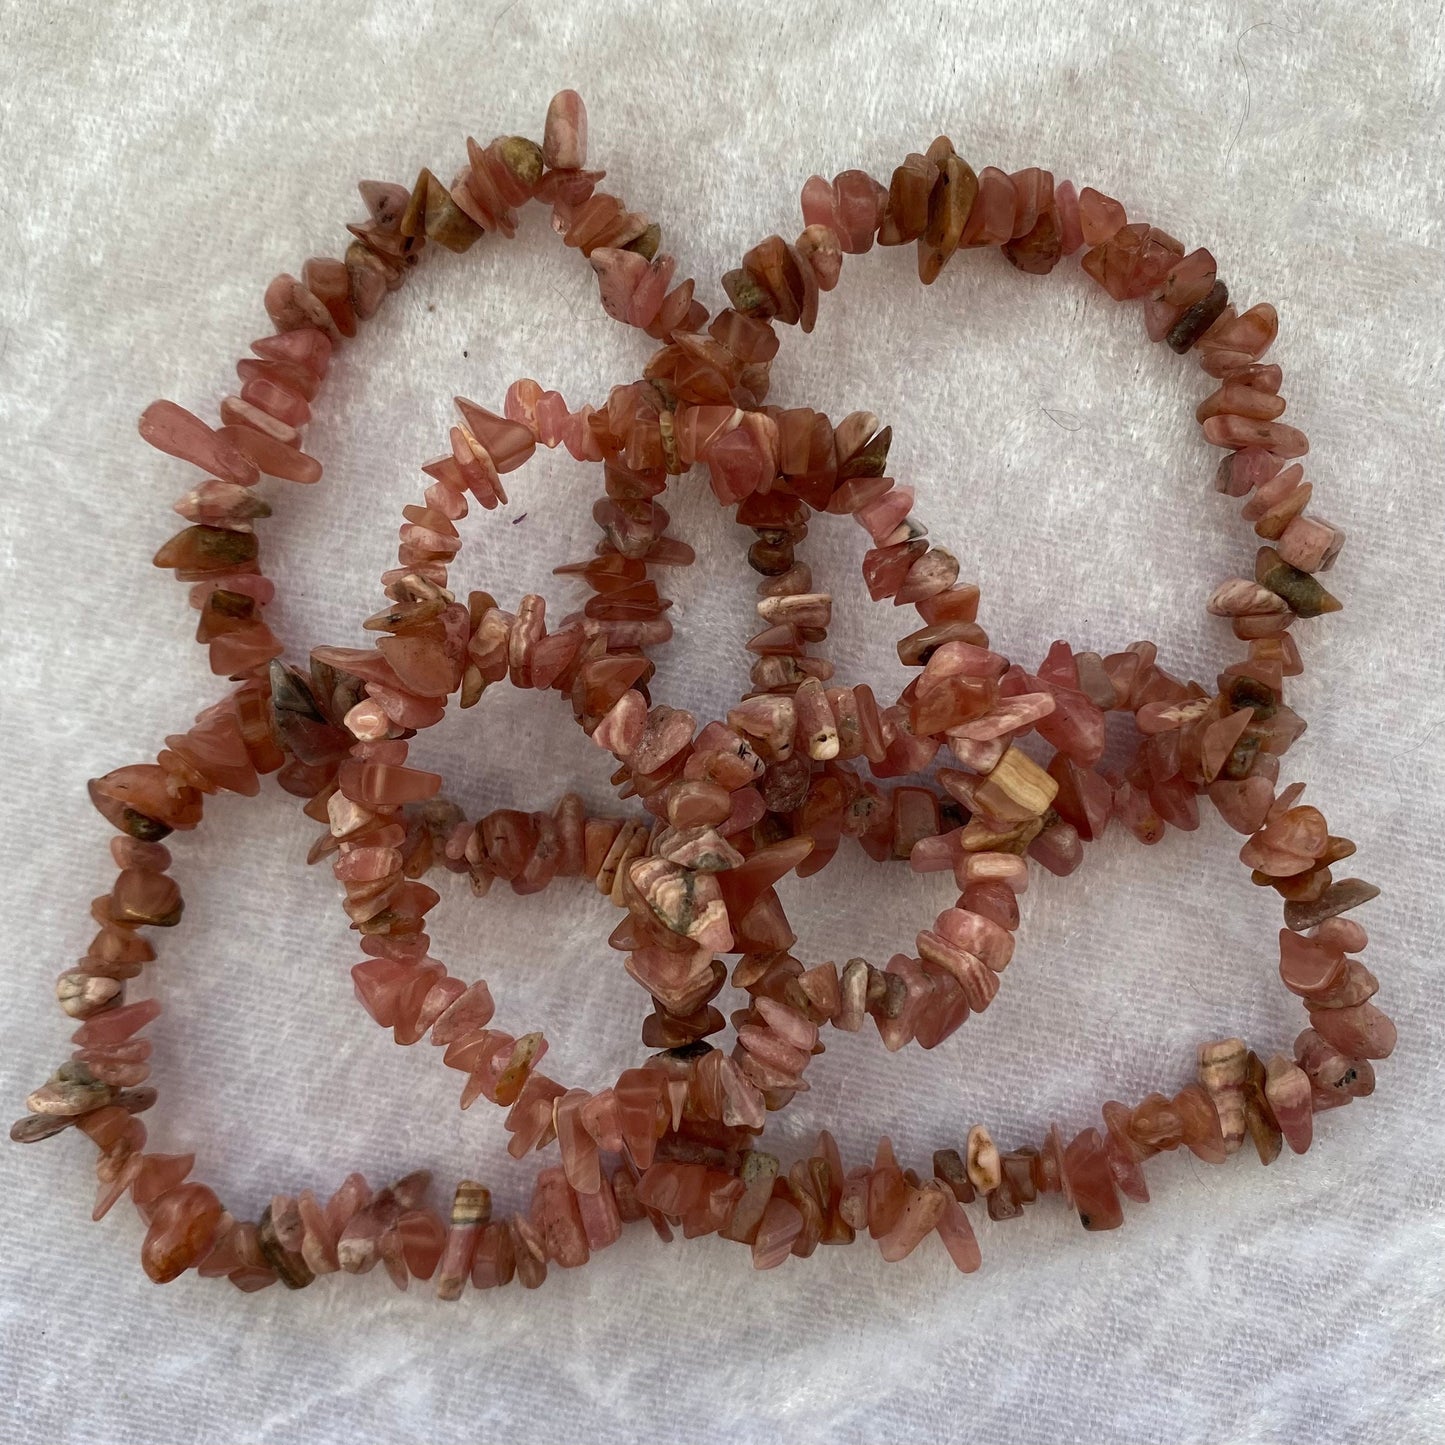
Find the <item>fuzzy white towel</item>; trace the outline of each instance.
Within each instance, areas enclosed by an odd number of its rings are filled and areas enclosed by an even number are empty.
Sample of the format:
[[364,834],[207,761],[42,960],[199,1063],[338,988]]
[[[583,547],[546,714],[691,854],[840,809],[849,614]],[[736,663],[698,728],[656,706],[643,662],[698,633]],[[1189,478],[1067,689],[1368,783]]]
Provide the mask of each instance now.
[[[466,133],[538,132],[549,94],[575,84],[590,104],[593,157],[631,204],[652,214],[709,305],[746,246],[797,227],[805,178],[861,165],[879,175],[944,131],[976,165],[1048,166],[1215,254],[1236,298],[1278,305],[1289,420],[1307,430],[1319,509],[1351,534],[1332,580],[1348,609],[1302,627],[1306,735],[1286,760],[1385,894],[1360,915],[1401,1043],[1373,1098],[1322,1118],[1310,1154],[1207,1170],[1172,1155],[1149,1170],[1153,1199],[1112,1236],[1085,1236],[1056,1200],[1005,1226],[980,1221],[983,1271],[958,1277],[935,1240],[890,1268],[865,1244],[755,1277],[736,1246],[629,1237],[585,1271],[446,1307],[373,1276],[248,1297],[193,1276],[157,1291],[137,1268],[141,1227],[129,1205],[90,1225],[91,1149],[74,1136],[1,1153],[0,1438],[20,1442],[606,1441],[1427,1442],[1445,1438],[1445,1288],[1439,1027],[1442,865],[1442,320],[1441,13],[1437,3],[765,5],[429,0],[0,4],[0,427],[4,437],[3,721],[9,937],[1,1095],[13,1111],[65,1052],[49,980],[85,950],[88,899],[109,885],[104,830],[84,799],[85,778],[150,755],[222,687],[206,671],[182,590],[148,565],[193,474],[139,442],[134,418],[158,394],[211,417],[263,315],[266,280],[343,245],[356,180],[459,167]],[[1209,383],[1076,272],[1025,278],[993,254],[963,254],[924,292],[906,250],[851,257],[812,337],[786,335],[774,375],[778,402],[875,411],[894,425],[892,469],[985,594],[984,619],[1001,649],[1034,663],[1057,636],[1105,651],[1151,636],[1171,671],[1208,680],[1240,650],[1202,603],[1217,581],[1252,567],[1255,537],[1210,485],[1214,462],[1191,417]],[[346,970],[356,957],[329,874],[302,865],[314,828],[272,787],[256,802],[221,800],[176,851],[188,911],[147,978],[169,1007],[152,1031],[162,1105],[146,1117],[156,1148],[189,1151],[235,1212],[255,1217],[271,1193],[432,1166],[441,1190],[470,1173],[516,1208],[531,1170],[507,1162],[496,1111],[457,1112],[458,1082],[427,1044],[400,1050],[354,1006]],[[1197,1040],[1238,1032],[1266,1051],[1289,1046],[1304,1016],[1275,978],[1277,901],[1244,877],[1236,838],[1214,819],[1149,851],[1115,831],[1068,881],[1041,877],[1027,897],[1019,950],[995,1006],[934,1053],[885,1054],[874,1035],[830,1036],[807,1093],[771,1129],[785,1153],[828,1125],[852,1162],[885,1130],[913,1164],[985,1120],[1005,1147],[1096,1120],[1099,1103],[1185,1082]],[[294,658],[319,641],[353,644],[458,392],[495,407],[510,379],[530,374],[579,403],[636,374],[647,344],[602,316],[588,266],[531,216],[517,241],[431,259],[335,366],[307,441],[327,469],[316,489],[268,483],[264,549],[282,598],[272,615]],[[502,1024],[546,1029],[556,1076],[596,1084],[638,1058],[643,1000],[604,941],[617,915],[577,887],[537,900],[449,893],[433,932],[455,972],[490,978]],[[603,805],[609,766],[556,704],[500,694],[417,744],[467,810],[548,804],[568,785]],[[683,577],[654,695],[708,718],[738,694],[752,622],[742,535],[691,479],[667,503],[700,563]],[[591,551],[596,472],[550,454],[517,475],[508,509],[468,519],[464,585],[573,598],[549,569]],[[886,957],[909,942],[948,890],[846,853],[788,899],[805,958]],[[843,675],[896,689],[901,615],[862,596],[857,529],[820,522],[806,550],[838,600],[829,648]]]

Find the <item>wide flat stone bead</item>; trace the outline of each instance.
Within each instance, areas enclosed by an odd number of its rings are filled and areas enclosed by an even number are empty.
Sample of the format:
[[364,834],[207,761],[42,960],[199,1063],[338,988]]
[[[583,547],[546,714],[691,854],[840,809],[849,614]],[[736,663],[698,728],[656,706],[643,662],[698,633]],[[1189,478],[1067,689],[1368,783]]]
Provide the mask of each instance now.
[[515,1257],[511,1234],[505,1222],[487,1224],[480,1232],[473,1255],[471,1277],[473,1288],[482,1289],[499,1287],[510,1283],[515,1276]]
[[220,428],[216,432],[266,475],[301,484],[311,484],[321,479],[323,467],[319,461],[249,424],[230,423]]
[[[1028,231],[1011,239],[1002,246],[1003,255],[1017,269],[1027,274],[1044,275],[1051,271],[1064,254],[1064,241],[1058,209],[1051,197],[1037,213],[1033,224]],[[1039,172],[1046,178],[1048,172]]]
[[271,507],[253,491],[235,484],[212,479],[189,492],[173,504],[173,510],[190,522],[240,531],[252,531],[254,519],[271,515]]
[[1285,1141],[1294,1153],[1304,1153],[1312,1142],[1313,1110],[1309,1077],[1294,1060],[1284,1055],[1275,1055],[1266,1064],[1264,1094]]
[[358,319],[365,320],[375,314],[388,293],[401,276],[361,240],[353,240],[347,246],[344,257],[348,286],[348,299]]
[[188,787],[173,794],[166,772],[155,764],[136,764],[117,769],[101,778],[91,780],[87,785],[92,802],[100,813],[120,831],[141,841],[156,842],[174,830],[188,830],[197,826],[202,816],[201,795]]
[[111,1103],[115,1090],[93,1073],[85,1063],[73,1060],[62,1064],[45,1084],[30,1093],[26,1099],[26,1107],[31,1113],[49,1116],[72,1117],[84,1115]]
[[591,1255],[576,1196],[561,1168],[553,1167],[541,1171],[537,1177],[532,1203],[531,1220],[542,1240],[547,1257],[564,1268],[574,1268],[585,1264]]
[[1322,1108],[1336,1107],[1356,1097],[1367,1097],[1374,1092],[1376,1078],[1371,1064],[1366,1060],[1347,1056],[1312,1028],[1302,1031],[1295,1041],[1295,1060],[1310,1078],[1312,1089],[1312,1101],[1317,1112]]
[[851,169],[840,173],[833,178],[831,212],[827,226],[838,236],[844,254],[862,254],[871,249],[888,208],[890,192],[866,172],[859,169]]
[[1280,978],[1289,990],[1309,1002],[1330,996],[1346,980],[1348,969],[1344,951],[1325,939],[1307,938],[1287,928],[1280,930]]
[[1294,568],[1310,573],[1327,570],[1333,565],[1345,542],[1345,534],[1343,530],[1320,518],[1301,513],[1291,518],[1278,539],[1277,550],[1282,560]]
[[[1214,481],[1215,489],[1228,496],[1244,497],[1276,476],[1284,469],[1284,460],[1258,447],[1247,447],[1232,452],[1221,459]],[[1302,471],[1296,463],[1295,469],[1302,477]]]
[[1302,931],[1318,926],[1342,913],[1371,900],[1379,895],[1379,888],[1362,880],[1351,878],[1333,882],[1314,902],[1285,902],[1284,917],[1287,929]]
[[252,570],[260,549],[254,533],[234,531],[223,527],[194,525],[173,536],[153,556],[153,565],[165,569],[174,569],[179,580],[195,581],[214,573]]
[[303,1288],[313,1282],[315,1275],[300,1250],[304,1242],[304,1226],[301,1222],[299,1208],[294,1200],[277,1195],[263,1212],[256,1226],[256,1243],[264,1260],[285,1288],[295,1290]]
[[284,273],[274,278],[264,293],[263,302],[273,325],[281,332],[304,329],[319,329],[334,342],[340,342],[341,334],[327,306],[300,281],[288,274]]
[[574,90],[562,90],[552,97],[547,108],[542,146],[542,159],[547,167],[553,169],[582,169],[586,163],[588,123],[586,109],[581,96]]
[[978,178],[967,161],[954,154],[951,145],[945,155],[936,155],[929,146],[929,158],[938,165],[939,175],[928,203],[928,220],[918,241],[918,277],[928,287],[936,280],[958,247],[978,193]]
[[1353,1006],[1310,1009],[1309,1016],[1311,1025],[1318,1034],[1342,1053],[1352,1058],[1369,1059],[1385,1059],[1393,1052],[1397,1037],[1396,1027],[1392,1020],[1370,1002],[1362,1002]]
[[57,1000],[65,1013],[74,1018],[83,1019],[103,1010],[123,997],[124,985],[122,981],[112,977],[87,975],[77,970],[67,970],[58,976],[56,986]]
[[1054,196],[1059,218],[1059,227],[1062,256],[1070,256],[1082,247],[1083,239],[1080,220],[1078,191],[1073,180],[1056,181]]
[[1068,876],[1083,862],[1083,843],[1076,829],[1071,824],[1059,821],[1042,830],[1029,845],[1028,852],[1030,858],[1039,863],[1055,876],[1062,877]]
[[1320,811],[1308,805],[1288,809],[1270,822],[1240,849],[1240,858],[1245,866],[1274,878],[1286,878],[1308,871],[1328,846],[1328,826]]
[[960,246],[973,247],[1003,244],[1011,239],[1017,204],[1014,186],[1008,174],[995,167],[986,167],[977,177],[977,194],[960,239]]
[[991,817],[1003,822],[1018,822],[1040,816],[1049,808],[1058,790],[1057,782],[1017,746],[1010,746],[998,763],[976,789],[975,797],[979,807]]
[[[273,418],[292,431],[281,433],[278,439],[293,443],[300,438],[296,429],[302,427],[310,420],[310,408],[304,398],[271,378],[259,376],[245,382],[241,390],[241,400]],[[223,416],[224,420],[231,421],[236,418]]]
[[1308,439],[1299,429],[1274,421],[1259,421],[1240,416],[1221,414],[1209,416],[1203,423],[1204,436],[1211,444],[1236,450],[1251,447],[1263,449],[1278,457],[1289,459],[1305,455],[1309,449]]
[[172,926],[180,921],[184,905],[178,885],[167,875],[136,868],[126,868],[119,873],[111,893],[111,915],[115,922],[128,925]]
[[458,397],[455,402],[473,436],[482,444],[500,473],[506,473],[519,467],[531,457],[536,445],[536,439],[525,425],[495,414],[464,398]]
[[[1148,295],[1159,287],[1168,273],[1183,254],[1182,245],[1162,231],[1144,224],[1123,225],[1110,237],[1085,253],[1081,260],[1081,267],[1116,300],[1137,299]],[[1084,198],[1081,194],[1081,218]]]
[[1244,1090],[1248,1074],[1248,1052],[1242,1040],[1234,1038],[1201,1045],[1198,1051],[1198,1074],[1200,1083],[1213,1105],[1226,1151],[1233,1152],[1239,1148],[1246,1132],[1246,1118]]
[[951,1202],[957,1208],[957,1202],[938,1185],[931,1181],[922,1187],[910,1188],[902,1211],[892,1230],[878,1241],[881,1255],[886,1261],[895,1262],[907,1257],[925,1238],[937,1228]]
[[959,1203],[971,1203],[976,1197],[976,1190],[967,1173],[963,1159],[957,1149],[942,1149],[934,1152],[933,1163],[935,1176]]
[[516,1213],[506,1224],[511,1236],[517,1281],[526,1289],[537,1289],[545,1282],[547,1275],[547,1259],[546,1248],[536,1228],[528,1218]]
[[1286,402],[1275,393],[1262,389],[1257,389],[1233,380],[1228,380],[1196,407],[1196,419],[1202,423],[1213,416],[1226,414],[1262,421],[1273,421],[1286,410]]
[[1235,316],[1227,311],[1202,339],[1199,347],[1201,364],[1209,375],[1221,376],[1257,360],[1271,345],[1278,333],[1278,316],[1274,307],[1267,303],[1260,303]]
[[255,485],[260,473],[255,464],[200,419],[174,402],[159,400],[147,407],[140,418],[139,429],[142,437],[158,449],[187,461],[224,480],[247,486]]
[[209,1250],[223,1211],[213,1191],[198,1182],[178,1185],[156,1201],[141,1252],[142,1266],[155,1283],[167,1283],[199,1262]]
[[588,1248],[594,1252],[615,1242],[621,1235],[621,1221],[619,1209],[611,1183],[604,1176],[595,1192],[576,1194],[576,1203]]
[[1123,1212],[1105,1151],[1103,1139],[1097,1130],[1090,1128],[1078,1134],[1065,1150],[1063,1167],[1071,1200],[1084,1228],[1092,1232],[1119,1228],[1123,1222]]
[[1127,1107],[1114,1101],[1109,1101],[1102,1107],[1106,1126],[1105,1151],[1111,1174],[1119,1190],[1129,1198],[1141,1203],[1146,1203],[1150,1200],[1147,1185],[1140,1163],[1148,1152],[1131,1137],[1128,1131],[1131,1112]]
[[1323,587],[1311,573],[1299,569],[1284,561],[1276,549],[1267,546],[1259,549],[1256,560],[1256,580],[1284,599],[1293,613],[1301,618],[1311,618],[1341,610],[1343,604]]
[[1201,298],[1182,310],[1172,321],[1164,337],[1169,348],[1179,354],[1188,352],[1224,311],[1228,303],[1228,290],[1223,282],[1215,281],[1209,291]]
[[1128,1136],[1139,1146],[1152,1152],[1168,1151],[1179,1147],[1183,1140],[1183,1123],[1179,1112],[1172,1101],[1154,1092],[1132,1110],[1127,1125]]
[[923,233],[928,221],[929,199],[939,176],[938,165],[920,153],[910,153],[893,172],[890,182],[885,216],[878,235],[879,245],[905,244],[916,240]]
[[803,1218],[796,1206],[787,1200],[773,1196],[766,1206],[752,1245],[753,1268],[760,1270],[771,1269],[783,1263],[791,1254],[794,1244],[803,1230]]
[[1011,933],[992,919],[965,909],[953,908],[942,912],[935,921],[935,930],[946,940],[978,958],[994,972],[1002,972],[1011,959],[1015,943]]
[[1112,238],[1127,222],[1125,209],[1121,203],[1091,187],[1085,187],[1079,193],[1078,208],[1082,241],[1084,245],[1094,247]]
[[1266,1094],[1267,1068],[1252,1050],[1247,1057],[1246,1077],[1243,1093],[1246,1128],[1262,1164],[1267,1166],[1278,1157],[1282,1146],[1282,1133]]
[[957,1199],[950,1197],[945,1200],[944,1207],[936,1226],[938,1233],[956,1269],[964,1273],[973,1273],[982,1265],[981,1252],[966,1213]]
[[960,896],[959,906],[966,911],[977,913],[1011,932],[1018,928],[1020,920],[1017,896],[1011,887],[995,882],[969,884]]
[[298,364],[310,370],[319,382],[326,376],[333,349],[332,341],[325,332],[318,328],[312,327],[288,331],[253,341],[250,346],[256,356],[269,361]]
[[1227,1158],[1228,1150],[1220,1119],[1212,1099],[1202,1086],[1192,1083],[1176,1094],[1173,1104],[1180,1122],[1184,1144],[1204,1163],[1221,1163]]

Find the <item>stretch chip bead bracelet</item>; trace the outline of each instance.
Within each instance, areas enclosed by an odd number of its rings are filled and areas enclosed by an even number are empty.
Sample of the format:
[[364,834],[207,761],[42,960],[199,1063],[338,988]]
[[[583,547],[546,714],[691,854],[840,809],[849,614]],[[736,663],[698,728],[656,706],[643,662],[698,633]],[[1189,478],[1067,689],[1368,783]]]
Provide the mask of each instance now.
[[[97,1218],[128,1192],[147,1226],[141,1262],[158,1282],[194,1269],[249,1290],[383,1265],[397,1285],[432,1278],[440,1299],[580,1265],[634,1221],[747,1243],[759,1269],[866,1232],[895,1261],[936,1232],[959,1270],[980,1264],[964,1205],[981,1199],[995,1220],[1058,1192],[1092,1231],[1122,1223],[1120,1196],[1145,1201],[1144,1160],[1178,1146],[1219,1163],[1249,1140],[1262,1162],[1309,1147],[1315,1114],[1367,1094],[1396,1037],[1360,955],[1368,936],[1346,913],[1378,890],[1332,872],[1354,850],[1292,786],[1278,786],[1279,758],[1304,726],[1282,699],[1300,664],[1289,627],[1340,605],[1316,579],[1336,558],[1344,534],[1309,513],[1303,435],[1281,421],[1280,371],[1261,361],[1277,327],[1272,307],[1234,312],[1211,257],[1127,217],[1116,201],[1038,171],[974,173],[944,139],[904,161],[886,187],[857,171],[804,186],[804,230],[793,245],[770,237],[723,281],[732,305],[710,321],[649,222],[596,188],[579,97],[555,97],[541,146],[514,136],[477,147],[449,188],[424,170],[412,188],[364,183],[369,212],[341,260],[315,259],[266,288],[275,334],[255,343],[216,427],[165,401],[142,417],[145,438],[207,474],[176,506],[189,524],[155,559],[188,583],[213,669],[237,685],[156,757],[92,782],[92,798],[115,829],[116,884],[91,907],[101,931],[56,986],[61,1009],[78,1022],[72,1057],[31,1094],[11,1137],[27,1143],[79,1127],[99,1148]],[[766,404],[778,322],[808,329],[843,260],[876,242],[918,244],[920,278],[931,283],[957,250],[993,243],[1023,272],[1044,273],[1070,253],[1115,298],[1143,300],[1147,335],[1196,356],[1218,386],[1197,410],[1207,440],[1229,452],[1216,478],[1264,540],[1253,576],[1226,580],[1208,603],[1250,648],[1209,687],[1171,678],[1147,642],[1104,656],[1057,643],[1033,673],[992,651],[977,621],[978,591],[913,515],[911,491],[885,476],[889,433],[866,411],[840,421]],[[354,975],[361,1001],[404,1044],[430,1035],[473,1093],[506,1104],[514,1156],[557,1142],[561,1163],[539,1172],[527,1210],[494,1220],[489,1188],[463,1179],[448,1206],[432,1203],[424,1173],[376,1190],[353,1174],[324,1202],[310,1190],[275,1195],[254,1223],[235,1219],[192,1173],[194,1156],[145,1152],[152,999],[128,1000],[125,987],[155,955],[144,930],[179,924],[184,909],[164,838],[198,826],[208,794],[254,794],[272,771],[326,829],[312,856],[332,858],[366,957]],[[936,1045],[963,1020],[1011,953],[1028,858],[1067,874],[1115,816],[1142,842],[1195,823],[1200,792],[1246,837],[1240,861],[1284,899],[1278,972],[1307,1011],[1293,1048],[1263,1057],[1235,1038],[1200,1045],[1195,1079],[1173,1094],[1102,1106],[1102,1125],[1004,1151],[976,1124],[919,1170],[901,1166],[885,1136],[868,1164],[846,1167],[830,1134],[789,1167],[760,1147],[765,1115],[800,1093],[823,1024],[856,1029],[871,1014],[886,1045]],[[513,386],[500,414],[466,407],[421,507],[409,507],[373,650],[318,648],[306,673],[287,666],[261,614],[275,590],[259,570],[260,473],[308,484],[321,472],[299,443],[332,355],[432,243],[464,251],[487,231],[514,232],[516,207],[536,196],[552,208],[555,229],[593,262],[606,312],[661,342],[643,378],[578,411],[532,382]],[[542,1037],[497,1032],[486,983],[465,984],[427,956],[423,919],[439,896],[420,879],[434,867],[531,893],[560,877],[587,876],[627,911],[611,939],[654,1000],[642,1041],[658,1051],[596,1093],[554,1084],[536,1069]],[[408,738],[499,680],[568,692],[580,723],[621,765],[614,781],[654,819],[590,818],[574,794],[542,814],[502,809],[472,824],[439,796],[442,778],[407,765]],[[695,463],[755,538],[748,561],[764,579],[748,689],[723,719],[706,725],[649,698],[650,649],[670,639],[666,600],[647,570],[692,560],[655,498]],[[541,442],[605,469],[598,557],[560,569],[585,581],[593,599],[549,634],[539,594],[506,613],[483,593],[460,603],[445,586],[468,496],[490,508],[506,500],[501,477]],[[773,883],[824,866],[844,836],[922,871],[954,871],[960,900],[886,967],[800,963]],[[863,575],[873,597],[916,607],[924,625],[898,643],[918,677],[887,707],[806,649],[825,638],[832,607],[796,554],[814,511],[854,514],[871,540]],[[710,1045],[725,934],[747,994],[731,1055]],[[1123,769],[1099,771],[1105,714],[1128,711],[1138,739]],[[1018,741],[1033,730],[1056,752],[1045,768]]]

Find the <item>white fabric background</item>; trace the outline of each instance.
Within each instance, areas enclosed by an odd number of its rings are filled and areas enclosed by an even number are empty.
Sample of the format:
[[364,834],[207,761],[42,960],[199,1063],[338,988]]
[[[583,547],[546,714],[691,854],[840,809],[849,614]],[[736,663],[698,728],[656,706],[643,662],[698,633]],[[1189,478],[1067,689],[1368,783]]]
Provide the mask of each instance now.
[[[147,755],[216,694],[181,590],[148,565],[191,473],[138,441],[134,418],[158,394],[211,416],[249,339],[267,330],[259,296],[271,275],[341,246],[357,179],[456,168],[466,133],[537,132],[551,91],[573,83],[591,106],[594,158],[633,205],[651,211],[709,303],[746,245],[799,225],[798,191],[810,172],[888,168],[945,129],[975,164],[1047,165],[1215,253],[1237,299],[1278,304],[1290,420],[1308,429],[1320,509],[1352,534],[1336,583],[1348,610],[1300,629],[1311,669],[1298,694],[1311,729],[1287,760],[1386,894],[1361,915],[1401,1042],[1372,1099],[1324,1118],[1309,1156],[1210,1169],[1162,1158],[1121,1233],[1086,1237],[1055,1201],[1006,1226],[979,1222],[985,1269],[960,1278],[934,1241],[894,1268],[860,1245],[754,1277],[736,1246],[628,1238],[585,1270],[446,1308],[374,1276],[249,1297],[194,1277],[157,1291],[136,1265],[142,1229],[129,1207],[89,1224],[91,1147],[73,1136],[0,1153],[0,1438],[8,1442],[618,1441],[1421,1442],[1445,1438],[1445,1136],[1440,1121],[1442,471],[1441,12],[1437,3],[744,6],[352,0],[169,5],[0,3],[0,429],[4,436],[3,730],[9,803],[0,860],[10,893],[0,1092],[13,1113],[65,1050],[49,982],[90,937],[85,905],[111,875],[84,779]],[[1032,663],[1059,634],[1107,652],[1149,635],[1171,669],[1206,679],[1238,650],[1201,604],[1217,580],[1251,566],[1254,537],[1208,485],[1214,462],[1190,416],[1205,383],[1076,273],[1026,279],[993,254],[960,256],[929,293],[914,282],[912,252],[876,252],[848,263],[813,337],[786,337],[773,395],[784,404],[873,408],[895,425],[894,469],[985,591],[985,620],[1002,648]],[[428,1049],[398,1050],[350,1001],[350,944],[328,873],[301,867],[314,828],[272,787],[257,802],[222,801],[176,850],[188,913],[162,945],[153,1144],[199,1151],[198,1172],[253,1218],[271,1192],[433,1166],[442,1189],[474,1173],[514,1208],[530,1173],[507,1163],[497,1114],[456,1110],[457,1081]],[[1027,897],[1020,952],[995,1007],[934,1054],[886,1055],[872,1035],[830,1038],[809,1094],[772,1127],[783,1148],[828,1124],[852,1161],[885,1129],[914,1163],[984,1119],[1006,1145],[1091,1121],[1101,1100],[1183,1083],[1197,1039],[1239,1031],[1264,1051],[1287,1047],[1303,1018],[1274,976],[1277,904],[1244,878],[1234,836],[1212,821],[1149,852],[1113,833],[1072,880],[1042,879]],[[457,391],[495,406],[511,378],[533,374],[578,402],[637,372],[645,344],[602,317],[588,268],[535,216],[516,243],[432,258],[336,365],[307,442],[328,468],[320,489],[263,484],[277,511],[263,537],[290,656],[319,641],[353,643]],[[502,1019],[547,1029],[562,1076],[600,1081],[639,1056],[640,997],[602,942],[616,915],[577,887],[536,900],[447,898],[436,931],[442,957],[491,980]],[[607,767],[565,715],[514,695],[487,699],[419,743],[468,810],[549,804],[567,784],[605,803]],[[710,717],[737,694],[750,624],[739,533],[692,480],[668,503],[701,563],[683,578],[656,695]],[[471,519],[465,577],[513,598],[591,548],[596,475],[549,455],[519,474],[507,513]],[[846,854],[791,904],[807,957],[888,956],[947,893]],[[807,545],[839,596],[831,652],[846,675],[897,686],[896,615],[871,615],[856,581],[857,531],[820,525]]]

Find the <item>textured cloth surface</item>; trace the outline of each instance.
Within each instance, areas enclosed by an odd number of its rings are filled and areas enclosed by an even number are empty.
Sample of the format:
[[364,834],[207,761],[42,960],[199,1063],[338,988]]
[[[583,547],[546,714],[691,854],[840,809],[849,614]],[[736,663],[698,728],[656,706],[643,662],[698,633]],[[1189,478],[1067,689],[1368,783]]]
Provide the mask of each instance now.
[[[1278,305],[1288,416],[1308,431],[1320,510],[1351,533],[1332,580],[1348,610],[1299,629],[1310,672],[1296,692],[1310,729],[1286,761],[1386,893],[1360,915],[1401,1041],[1374,1097],[1321,1119],[1314,1149],[1262,1171],[1248,1150],[1217,1170],[1163,1157],[1122,1232],[1088,1237],[1055,1200],[1004,1226],[979,1218],[983,1271],[958,1277],[935,1239],[898,1267],[859,1245],[755,1277],[737,1246],[629,1237],[585,1270],[441,1308],[421,1286],[399,1297],[381,1275],[247,1297],[194,1276],[157,1291],[136,1265],[142,1227],[128,1205],[90,1224],[91,1147],[75,1135],[0,1154],[0,1438],[7,1442],[639,1441],[1422,1442],[1445,1439],[1445,1295],[1440,1056],[1443,673],[1441,12],[1437,3],[812,5],[341,0],[235,5],[48,4],[0,3],[0,374],[3,732],[10,815],[0,853],[12,897],[0,1093],[12,1110],[64,1053],[49,982],[91,936],[85,904],[112,876],[84,779],[150,754],[223,686],[208,675],[182,591],[148,566],[194,473],[138,441],[134,418],[158,394],[212,417],[247,341],[267,330],[259,297],[270,276],[341,247],[357,180],[458,167],[465,134],[538,133],[548,95],[570,83],[589,101],[593,157],[632,206],[650,211],[710,306],[741,251],[772,231],[797,232],[802,181],[859,164],[879,175],[943,130],[976,165],[1048,166],[1215,254],[1237,300]],[[1202,606],[1216,581],[1251,569],[1255,538],[1210,484],[1214,461],[1190,415],[1209,384],[1077,272],[1024,278],[994,253],[961,255],[929,292],[916,285],[911,249],[851,257],[812,337],[785,335],[772,397],[841,414],[865,406],[894,424],[893,475],[918,483],[920,512],[986,591],[983,619],[1000,648],[1031,666],[1058,635],[1105,652],[1151,636],[1175,673],[1207,680],[1242,651]],[[535,1165],[506,1161],[497,1111],[456,1109],[457,1080],[427,1046],[402,1051],[353,1004],[346,969],[356,959],[328,872],[302,866],[314,829],[273,785],[257,801],[221,800],[175,849],[188,912],[133,996],[159,990],[152,1144],[188,1150],[236,1214],[255,1218],[271,1193],[433,1167],[441,1191],[468,1173],[514,1209]],[[1198,1040],[1238,1032],[1265,1053],[1289,1046],[1304,1016],[1275,978],[1278,905],[1235,861],[1240,840],[1213,819],[1148,851],[1115,830],[1071,880],[1039,878],[1025,899],[1020,951],[994,1007],[935,1052],[886,1055],[874,1035],[830,1035],[807,1094],[769,1128],[785,1155],[826,1124],[855,1163],[883,1130],[916,1166],[982,1119],[1006,1147],[1097,1120],[1098,1103],[1183,1084]],[[579,403],[636,374],[648,344],[602,317],[589,268],[529,213],[518,241],[430,259],[334,367],[307,439],[328,473],[318,489],[269,484],[263,552],[281,595],[270,615],[294,659],[318,641],[354,644],[457,392],[496,407],[509,380],[531,374]],[[617,915],[565,883],[538,900],[448,892],[433,932],[454,972],[490,978],[503,1027],[545,1029],[555,1076],[596,1084],[637,1059],[642,999],[603,942]],[[609,767],[557,703],[505,694],[447,721],[414,748],[467,809],[549,806],[567,785],[604,805]],[[752,609],[742,534],[692,478],[667,503],[700,563],[675,581],[677,639],[664,651],[654,695],[709,718],[738,694]],[[598,472],[549,453],[517,475],[508,509],[468,519],[461,585],[573,597],[548,571],[591,550]],[[951,895],[941,882],[885,873],[848,848],[820,879],[787,893],[804,958],[888,958]],[[844,676],[896,691],[902,615],[862,597],[858,529],[822,522],[805,549],[838,600],[828,650]]]

